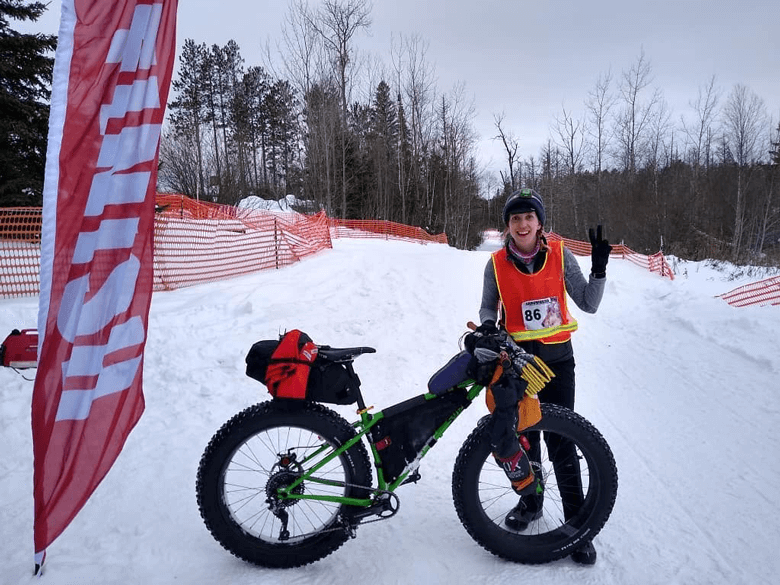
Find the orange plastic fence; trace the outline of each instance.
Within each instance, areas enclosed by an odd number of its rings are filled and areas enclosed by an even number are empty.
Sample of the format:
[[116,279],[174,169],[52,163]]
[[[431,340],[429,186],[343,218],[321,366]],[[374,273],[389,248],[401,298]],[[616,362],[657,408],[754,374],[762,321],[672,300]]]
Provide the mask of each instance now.
[[[665,258],[661,251],[649,256],[637,253],[621,243],[612,246],[611,257],[620,257],[671,280],[674,280],[674,275]],[[564,238],[553,232],[546,234],[549,241],[563,241],[566,247],[570,249],[574,254],[582,256],[589,256],[591,253],[591,243]]]
[[37,295],[39,291],[41,208],[16,207],[18,208],[0,208],[0,298]]
[[[442,234],[433,236],[419,228],[383,221],[330,220],[323,212],[313,216],[299,214],[245,209],[190,199],[182,195],[160,195],[156,197],[154,275],[154,291],[170,290],[288,265],[320,250],[332,247],[331,237],[403,238],[425,243],[432,242],[447,243],[446,235]],[[40,256],[41,208],[0,208],[0,298],[37,295],[40,291]]]
[[780,305],[780,276],[776,276],[753,283],[739,287],[731,291],[717,296],[723,299],[729,304],[736,307],[742,307],[756,305],[762,306],[767,305]]
[[158,210],[155,223],[154,290],[170,290],[242,275],[265,269],[286,266],[323,249],[332,247],[327,218],[323,212],[312,217],[291,213],[276,213],[260,210],[246,210],[194,201],[181,196],[164,196],[157,199]]
[[447,236],[443,233],[432,235],[421,228],[383,220],[347,220],[330,218],[330,224],[333,237],[366,238],[403,239],[412,239],[424,243],[430,242],[448,244]]

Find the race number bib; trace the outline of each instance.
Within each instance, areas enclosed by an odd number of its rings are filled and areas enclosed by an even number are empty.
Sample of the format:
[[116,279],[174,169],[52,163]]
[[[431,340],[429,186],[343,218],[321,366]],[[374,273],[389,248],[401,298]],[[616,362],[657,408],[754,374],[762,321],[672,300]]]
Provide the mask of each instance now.
[[557,297],[551,297],[547,298],[527,301],[522,304],[523,321],[526,330],[538,330],[561,325],[563,321],[561,310]]

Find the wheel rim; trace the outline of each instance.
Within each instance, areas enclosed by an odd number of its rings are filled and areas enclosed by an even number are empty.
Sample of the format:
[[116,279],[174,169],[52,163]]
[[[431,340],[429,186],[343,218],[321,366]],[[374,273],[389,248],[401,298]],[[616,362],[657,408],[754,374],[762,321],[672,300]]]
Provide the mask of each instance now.
[[[238,445],[226,463],[220,484],[221,499],[226,515],[245,533],[262,541],[275,544],[295,544],[331,526],[338,517],[341,507],[339,503],[300,499],[278,500],[277,489],[289,486],[305,469],[309,469],[322,460],[330,449],[326,449],[324,453],[315,454],[322,446],[330,444],[311,430],[298,427],[273,427],[254,434]],[[316,472],[316,477],[327,480],[328,484],[311,481],[302,482],[291,493],[318,496],[345,496],[349,479],[347,470],[340,457],[336,457]],[[283,523],[271,510],[272,504],[281,508],[288,514],[287,529],[289,536],[281,538]]]

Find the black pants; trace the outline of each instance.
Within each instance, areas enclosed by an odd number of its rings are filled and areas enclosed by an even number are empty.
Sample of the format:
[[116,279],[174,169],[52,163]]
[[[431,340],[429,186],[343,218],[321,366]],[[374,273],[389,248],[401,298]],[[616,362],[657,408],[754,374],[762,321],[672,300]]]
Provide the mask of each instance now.
[[[552,463],[561,496],[564,518],[568,520],[574,517],[584,502],[579,461],[574,443],[557,435],[549,436],[546,432],[544,438],[546,444],[549,458]],[[559,405],[573,410],[575,398],[575,363],[573,357],[561,362],[548,364],[556,375],[538,395],[541,402]],[[541,461],[540,431],[525,433],[531,445],[528,455],[532,463]],[[530,507],[536,506],[541,507],[542,497],[532,498],[526,504]]]

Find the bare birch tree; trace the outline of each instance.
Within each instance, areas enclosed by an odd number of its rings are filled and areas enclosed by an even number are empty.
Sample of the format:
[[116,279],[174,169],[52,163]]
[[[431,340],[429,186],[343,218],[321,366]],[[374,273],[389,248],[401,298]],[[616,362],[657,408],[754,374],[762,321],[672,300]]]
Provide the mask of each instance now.
[[650,63],[645,57],[643,49],[637,60],[628,71],[624,71],[619,89],[622,100],[622,107],[618,113],[616,134],[620,143],[620,158],[624,168],[629,174],[629,179],[637,170],[637,164],[645,145],[644,141],[651,122],[653,113],[661,99],[660,91],[655,89],[648,100],[644,101],[645,91],[652,81],[651,74],[652,69]]
[[582,226],[580,221],[579,198],[577,192],[577,176],[582,170],[586,149],[586,123],[584,118],[576,119],[563,105],[561,116],[555,116],[555,124],[552,129],[555,135],[554,141],[563,161],[565,176],[563,194],[571,207],[575,232],[579,233]]
[[604,168],[606,154],[613,134],[608,127],[609,115],[616,102],[616,96],[611,93],[612,74],[609,70],[607,73],[599,76],[594,87],[589,93],[585,104],[589,115],[588,130],[594,141],[592,150],[593,156],[593,170],[596,177],[596,216],[601,218],[602,180],[602,172]]
[[510,193],[516,190],[521,179],[519,175],[519,170],[515,171],[519,141],[511,131],[506,131],[502,126],[506,114],[502,112],[501,114],[494,114],[494,124],[499,134],[493,138],[501,140],[507,155],[507,162],[509,169],[509,173],[507,177],[502,170],[500,172],[504,187],[504,191],[508,189]]
[[683,117],[681,118],[683,130],[691,144],[690,159],[695,169],[699,169],[703,165],[707,168],[712,160],[710,152],[717,107],[720,93],[715,84],[716,80],[714,74],[704,86],[699,86],[697,101],[689,103],[695,113],[694,123],[688,125]]
[[306,10],[305,15],[309,24],[319,35],[330,58],[340,95],[342,123],[341,128],[341,218],[347,217],[347,170],[348,96],[352,81],[352,69],[354,64],[352,38],[361,29],[369,29],[371,22],[370,16],[371,4],[368,0],[326,0],[316,13]]
[[746,196],[747,184],[750,178],[750,166],[758,161],[769,151],[768,144],[763,138],[767,122],[767,116],[763,99],[743,85],[737,84],[727,98],[723,113],[724,135],[725,141],[737,167],[735,196],[733,201],[734,209],[734,226],[732,238],[732,248],[735,261],[740,258],[745,244],[744,239],[747,220],[746,211]]
[[408,124],[411,168],[410,172],[411,192],[413,212],[409,217],[410,221],[421,222],[426,220],[427,201],[431,193],[431,183],[424,175],[425,170],[424,159],[430,153],[434,127],[433,104],[435,93],[434,71],[432,65],[425,59],[429,44],[418,35],[413,35],[402,40],[402,51],[405,57],[405,67],[400,89],[404,105],[405,118]]

